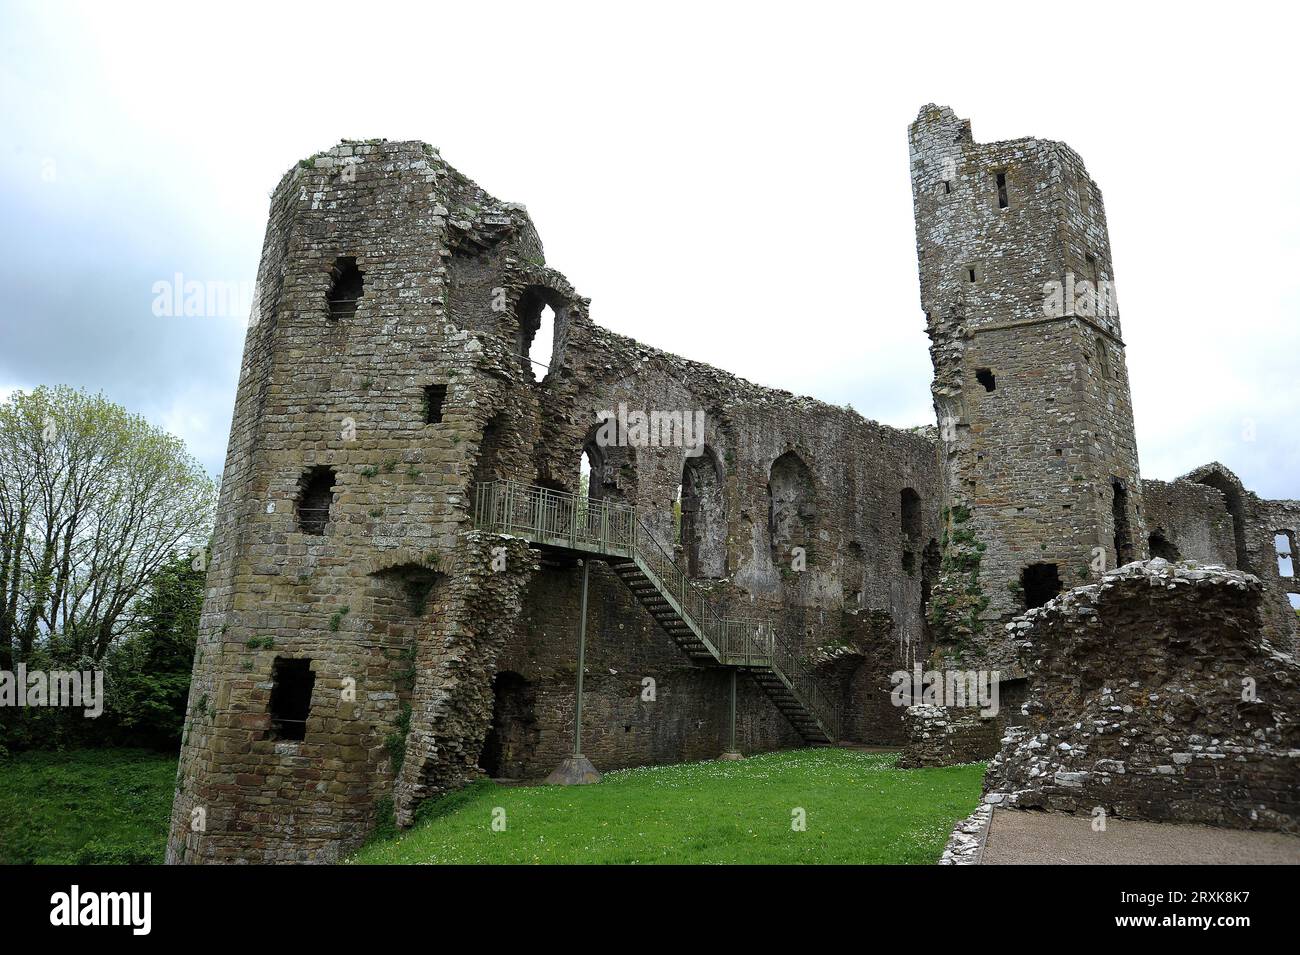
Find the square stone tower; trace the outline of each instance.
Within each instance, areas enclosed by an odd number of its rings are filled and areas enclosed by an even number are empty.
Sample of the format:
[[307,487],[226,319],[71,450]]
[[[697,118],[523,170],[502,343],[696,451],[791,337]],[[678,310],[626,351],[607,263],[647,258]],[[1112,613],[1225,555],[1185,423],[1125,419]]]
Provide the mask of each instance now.
[[939,425],[947,503],[943,568],[930,613],[936,637],[954,647],[995,647],[1001,628],[992,625],[1097,576],[1101,570],[1146,556],[1140,483],[1124,345],[1114,291],[1114,273],[1102,196],[1077,154],[1063,143],[1028,138],[988,144],[975,143],[969,123],[948,108],[927,104],[909,129],[911,174],[921,291],[935,375],[932,390]]

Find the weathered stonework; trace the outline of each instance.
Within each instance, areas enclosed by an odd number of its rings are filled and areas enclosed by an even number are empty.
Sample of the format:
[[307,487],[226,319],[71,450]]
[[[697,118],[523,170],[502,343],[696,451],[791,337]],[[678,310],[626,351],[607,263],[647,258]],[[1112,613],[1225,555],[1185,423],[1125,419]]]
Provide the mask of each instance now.
[[[1295,527],[1300,505],[1259,501],[1217,465],[1142,497],[1118,316],[1043,315],[1044,284],[1070,273],[1108,278],[1112,269],[1100,194],[1068,146],[1030,139],[981,146],[949,109],[926,106],[910,133],[922,299],[935,367],[937,428],[889,429],[846,409],[754,384],[602,329],[568,280],[546,264],[540,239],[523,206],[494,199],[421,142],[346,142],[297,164],[274,190],[227,454],[168,847],[169,862],[329,862],[361,843],[386,811],[408,825],[421,802],[479,775],[540,779],[572,751],[580,570],[573,558],[474,530],[475,495],[483,482],[505,479],[577,493],[584,454],[592,467],[588,495],[631,504],[652,536],[735,616],[769,615],[843,708],[843,740],[901,745],[911,737],[904,710],[890,702],[890,673],[919,664],[1003,670],[1003,708],[1026,690],[1013,636],[1000,625],[1026,608],[1021,576],[1028,565],[1054,565],[1065,588],[1146,549],[1157,524],[1191,557],[1225,551],[1264,577],[1276,600],[1264,620],[1279,638],[1295,631],[1280,578],[1269,578],[1266,533]],[[598,769],[715,757],[726,748],[730,672],[689,658],[607,566],[590,565],[582,750]],[[803,737],[760,686],[745,674],[737,684],[737,744],[744,752],[798,745]],[[597,440],[600,413],[626,410],[703,418],[702,447],[672,441],[609,445]],[[945,713],[945,733],[920,737],[926,763],[990,755],[989,724]],[[527,357],[548,309],[554,318],[548,368]]]
[[[1099,547],[1106,567],[1117,566],[1116,549],[1142,547],[1141,485],[1119,318],[1111,297],[1101,304],[1063,293],[1086,280],[1098,286],[1114,279],[1102,195],[1075,152],[1062,143],[1033,139],[985,144],[974,142],[969,123],[944,107],[926,106],[909,131],[921,294],[935,369],[933,390],[948,503],[943,591],[972,599],[956,602],[951,639],[937,633],[954,659],[1011,672],[1015,659],[997,624],[1035,604],[1022,583],[1027,567],[1052,567],[1059,590],[1097,576]],[[1063,294],[1059,303],[1047,292],[1049,283],[1060,283]],[[1133,550],[1119,554],[1120,563],[1145,554]]]
[[[594,467],[590,493],[634,504],[658,541],[740,615],[773,613],[780,632],[826,664],[826,680],[882,717],[848,720],[850,738],[885,743],[901,732],[878,674],[913,663],[924,646],[922,549],[939,538],[940,491],[933,436],[879,426],[846,409],[758,386],[600,329],[567,279],[545,265],[538,236],[522,207],[491,198],[422,143],[345,142],[291,169],[273,195],[254,318],[247,335],[172,821],[170,861],[329,861],[362,842],[390,801],[399,824],[409,823],[419,803],[482,772],[518,778],[542,777],[571,751],[578,568],[512,540],[471,532],[475,487],[499,477],[576,491],[584,451]],[[583,751],[601,768],[714,757],[727,747],[728,671],[692,662],[604,565],[595,564],[590,581]],[[705,415],[702,454],[680,446],[597,446],[597,413],[621,407]],[[800,736],[757,685],[746,676],[738,682],[737,741],[745,752],[800,744]],[[314,681],[301,739],[280,738],[285,715],[272,713],[278,671],[285,662],[307,661]],[[553,357],[539,377],[526,356],[546,307],[554,313]],[[683,488],[681,530],[673,515],[679,486]],[[504,548],[504,569],[492,569],[495,548]]]
[[1212,461],[1171,483],[1147,482],[1151,494],[1147,517],[1151,555],[1240,569],[1258,577],[1265,588],[1261,607],[1267,635],[1280,647],[1294,654],[1300,647],[1300,626],[1287,594],[1300,594],[1300,586],[1295,577],[1297,560],[1290,561],[1290,576],[1282,576],[1275,544],[1277,535],[1287,537],[1292,558],[1300,558],[1295,542],[1300,539],[1300,501],[1265,501],[1244,487],[1238,477],[1221,464]]
[[899,758],[899,768],[914,768],[955,765],[983,760],[999,748],[1002,723],[995,714],[983,715],[977,707],[952,707],[919,704],[907,708],[907,724],[910,736]]
[[1265,636],[1261,616],[1262,585],[1257,578],[1237,571],[1172,564],[1157,558],[1110,571],[1101,582],[1072,590],[1010,625],[1020,637],[1031,689],[1025,708],[1027,723],[1010,731],[985,780],[986,804],[1092,813],[1099,807],[1118,817],[1300,832],[1300,666]]

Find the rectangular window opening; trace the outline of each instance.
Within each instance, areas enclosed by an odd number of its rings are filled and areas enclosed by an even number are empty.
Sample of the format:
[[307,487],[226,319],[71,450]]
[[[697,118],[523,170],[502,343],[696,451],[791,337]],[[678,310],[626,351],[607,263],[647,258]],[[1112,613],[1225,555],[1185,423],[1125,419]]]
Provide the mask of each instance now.
[[299,528],[303,533],[319,536],[324,534],[330,519],[330,512],[334,498],[333,488],[337,479],[334,470],[326,466],[315,466],[307,470],[300,479],[297,507],[297,516]]
[[1033,609],[1044,605],[1061,593],[1062,585],[1057,564],[1053,563],[1037,563],[1025,567],[1021,574],[1021,583],[1026,609]]
[[426,424],[442,423],[443,418],[443,407],[448,388],[447,384],[432,384],[425,387],[423,398],[424,419]]
[[315,673],[310,669],[311,658],[288,658],[276,657],[272,673],[273,685],[270,701],[270,712],[271,718],[270,739],[300,741],[305,739],[306,726],[314,687]]
[[1005,209],[1009,207],[1009,203],[1006,176],[1006,171],[1001,171],[996,174],[996,181],[998,196],[998,204],[1000,209]]

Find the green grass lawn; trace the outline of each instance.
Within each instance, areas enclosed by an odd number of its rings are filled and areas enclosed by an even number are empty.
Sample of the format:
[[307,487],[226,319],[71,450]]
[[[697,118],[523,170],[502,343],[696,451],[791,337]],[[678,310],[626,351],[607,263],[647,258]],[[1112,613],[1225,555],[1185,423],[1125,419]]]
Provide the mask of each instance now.
[[[954,824],[978,805],[984,764],[917,770],[896,770],[896,755],[833,749],[806,749],[755,756],[740,762],[709,762],[609,772],[600,784],[580,787],[504,786],[482,781],[428,806],[426,820],[396,839],[373,842],[350,860],[361,863],[935,863]],[[804,810],[805,832],[792,828],[796,808]],[[493,817],[506,821],[504,830],[493,830]]]
[[174,755],[134,749],[87,749],[62,752],[27,752],[0,760],[0,864],[28,864],[162,863],[178,762]]

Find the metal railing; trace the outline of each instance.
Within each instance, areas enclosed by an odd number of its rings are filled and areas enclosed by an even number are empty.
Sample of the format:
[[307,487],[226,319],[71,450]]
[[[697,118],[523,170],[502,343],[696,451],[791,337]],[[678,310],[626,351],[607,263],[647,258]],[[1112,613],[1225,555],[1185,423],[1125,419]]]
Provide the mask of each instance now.
[[479,482],[475,489],[474,522],[477,529],[523,537],[536,543],[632,560],[719,662],[729,666],[761,667],[773,670],[815,717],[828,737],[835,739],[839,733],[839,708],[809,665],[792,644],[779,634],[770,618],[737,618],[724,613],[717,598],[695,583],[640,520],[635,507],[558,490],[508,481]]

